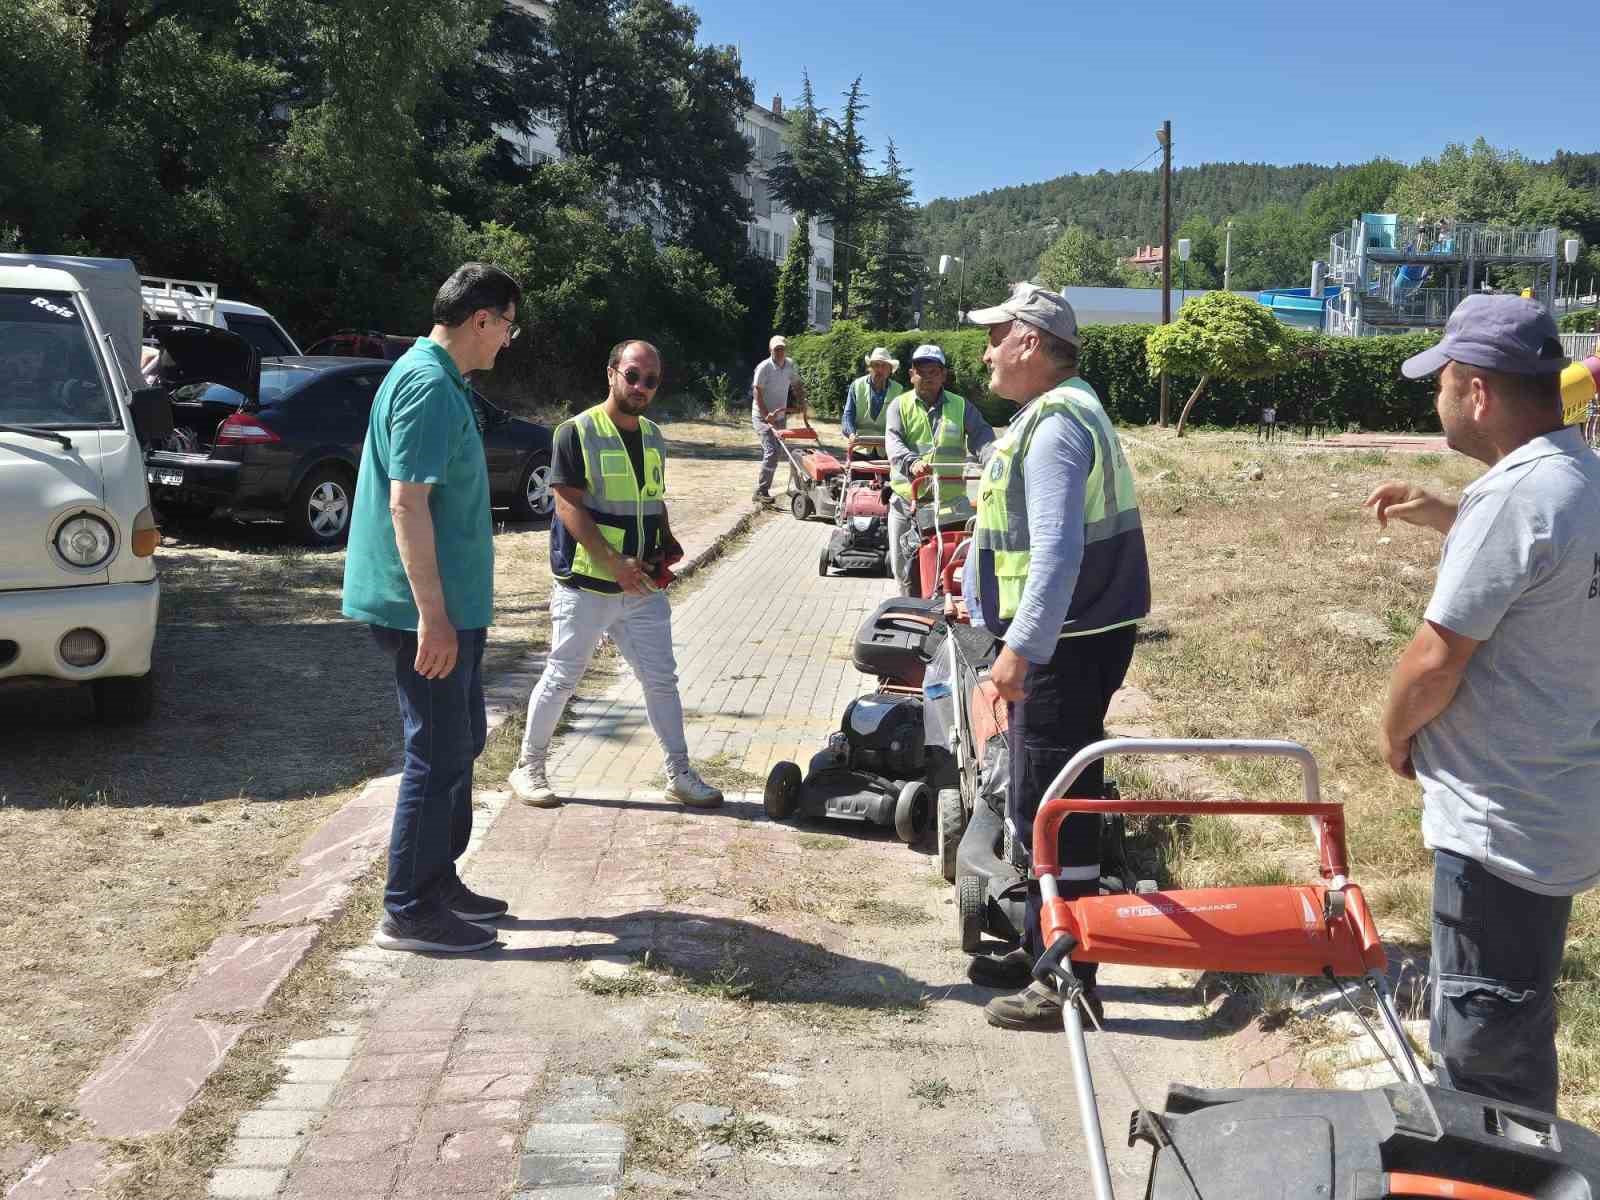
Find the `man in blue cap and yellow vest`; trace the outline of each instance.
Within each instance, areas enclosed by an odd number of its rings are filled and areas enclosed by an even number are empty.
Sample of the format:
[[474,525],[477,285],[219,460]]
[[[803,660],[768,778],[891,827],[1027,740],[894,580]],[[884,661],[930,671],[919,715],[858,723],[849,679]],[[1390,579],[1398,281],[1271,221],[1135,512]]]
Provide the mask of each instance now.
[[[1150,609],[1150,584],[1145,543],[1130,469],[1111,422],[1092,387],[1077,374],[1079,343],[1075,314],[1062,295],[1022,282],[1002,305],[970,313],[971,322],[988,327],[989,392],[1020,406],[988,460],[962,589],[974,621],[1005,640],[990,677],[1009,707],[1009,816],[1024,847],[1031,849],[1033,818],[1052,779],[1078,750],[1104,736],[1104,716],[1131,663],[1137,623]],[[1065,898],[1095,894],[1100,873],[1100,818],[1092,814],[1073,814],[1061,831],[1059,889]],[[1030,881],[1024,946],[1004,956],[975,958],[969,971],[975,983],[1015,987],[1027,982],[1041,946],[1038,883]],[[1060,1001],[1052,991],[1032,982],[1024,991],[992,1000],[985,1009],[988,1023],[1005,1028],[1060,1028]],[[1098,762],[1080,776],[1071,794],[1097,797],[1104,791],[1103,768]],[[1099,1017],[1093,964],[1074,964],[1092,1011]]]
[[909,593],[909,569],[917,538],[913,518],[913,503],[933,503],[932,484],[921,486],[914,496],[913,484],[937,472],[944,498],[957,492],[964,499],[963,467],[968,456],[975,457],[995,440],[993,431],[976,407],[945,388],[948,370],[944,353],[938,345],[924,344],[913,351],[911,369],[912,389],[887,406],[886,439],[893,493],[889,514],[890,566],[903,594]]
[[564,707],[579,683],[603,634],[609,634],[643,687],[647,717],[666,754],[667,796],[692,807],[715,807],[723,802],[722,792],[706,783],[690,765],[672,641],[670,606],[663,589],[666,565],[683,553],[670,532],[664,495],[665,443],[658,426],[643,416],[661,380],[661,355],[651,343],[632,339],[613,347],[607,363],[608,399],[558,426],[553,443],[551,482],[557,513],[550,532],[550,559],[557,586],[552,589],[550,648],[542,674],[530,697],[520,759],[508,782],[521,801],[536,807],[554,807],[561,802],[546,776],[546,752]]

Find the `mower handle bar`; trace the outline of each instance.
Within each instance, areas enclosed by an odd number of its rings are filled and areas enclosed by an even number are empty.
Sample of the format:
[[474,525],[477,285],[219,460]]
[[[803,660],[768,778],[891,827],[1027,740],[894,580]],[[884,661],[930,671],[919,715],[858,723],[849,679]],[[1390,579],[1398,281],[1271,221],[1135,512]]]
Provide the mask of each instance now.
[[[1293,741],[1265,739],[1169,739],[1111,738],[1089,744],[1072,757],[1051,782],[1035,815],[1033,835],[1033,865],[1036,876],[1054,875],[1059,866],[1057,838],[1061,824],[1072,812],[1168,814],[1232,813],[1307,816],[1311,824],[1323,870],[1337,888],[1343,886],[1348,868],[1344,844],[1342,804],[1321,801],[1319,769],[1311,750]],[[1302,769],[1304,800],[1297,802],[1138,801],[1095,797],[1069,797],[1065,795],[1091,764],[1117,754],[1198,755],[1213,757],[1286,757],[1298,761]]]

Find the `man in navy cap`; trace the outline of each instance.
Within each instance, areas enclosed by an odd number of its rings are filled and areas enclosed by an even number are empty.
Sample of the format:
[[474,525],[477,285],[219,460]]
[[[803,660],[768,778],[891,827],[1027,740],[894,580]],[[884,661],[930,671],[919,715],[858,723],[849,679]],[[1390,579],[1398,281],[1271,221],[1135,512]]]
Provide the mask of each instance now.
[[1424,843],[1434,851],[1431,1045],[1441,1084],[1553,1113],[1557,1097],[1555,982],[1559,974],[1573,896],[1600,882],[1600,463],[1573,427],[1563,427],[1558,375],[1566,363],[1554,321],[1543,308],[1519,296],[1473,295],[1456,309],[1439,344],[1402,364],[1407,378],[1439,377],[1438,412],[1449,446],[1489,467],[1453,501],[1400,482],[1383,483],[1365,500],[1382,526],[1390,516],[1446,534],[1435,588],[1422,624],[1394,668],[1377,739],[1390,769],[1422,783]]

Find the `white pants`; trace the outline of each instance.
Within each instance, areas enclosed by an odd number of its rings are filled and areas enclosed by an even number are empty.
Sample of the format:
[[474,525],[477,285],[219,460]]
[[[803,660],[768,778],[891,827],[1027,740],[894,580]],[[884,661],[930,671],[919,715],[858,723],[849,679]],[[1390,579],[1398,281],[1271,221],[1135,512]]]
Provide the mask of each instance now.
[[689,765],[683,714],[672,647],[671,608],[665,593],[657,592],[642,597],[596,593],[558,584],[552,587],[550,648],[542,675],[530,695],[521,757],[543,757],[564,709],[585,672],[602,635],[608,632],[643,687],[647,718],[663,748],[669,775]]
[[889,503],[888,531],[891,571],[902,595],[910,595],[909,570],[914,552],[905,542],[916,533],[912,516],[902,506],[897,496]]

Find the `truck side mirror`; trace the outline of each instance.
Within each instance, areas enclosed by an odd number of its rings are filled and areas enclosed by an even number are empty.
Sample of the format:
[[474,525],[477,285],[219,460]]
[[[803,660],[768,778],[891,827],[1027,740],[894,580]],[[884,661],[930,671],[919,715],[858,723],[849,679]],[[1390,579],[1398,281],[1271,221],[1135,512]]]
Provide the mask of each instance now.
[[174,427],[171,400],[165,389],[160,387],[145,387],[134,390],[130,401],[135,433],[140,443],[147,446],[160,441],[172,433]]

